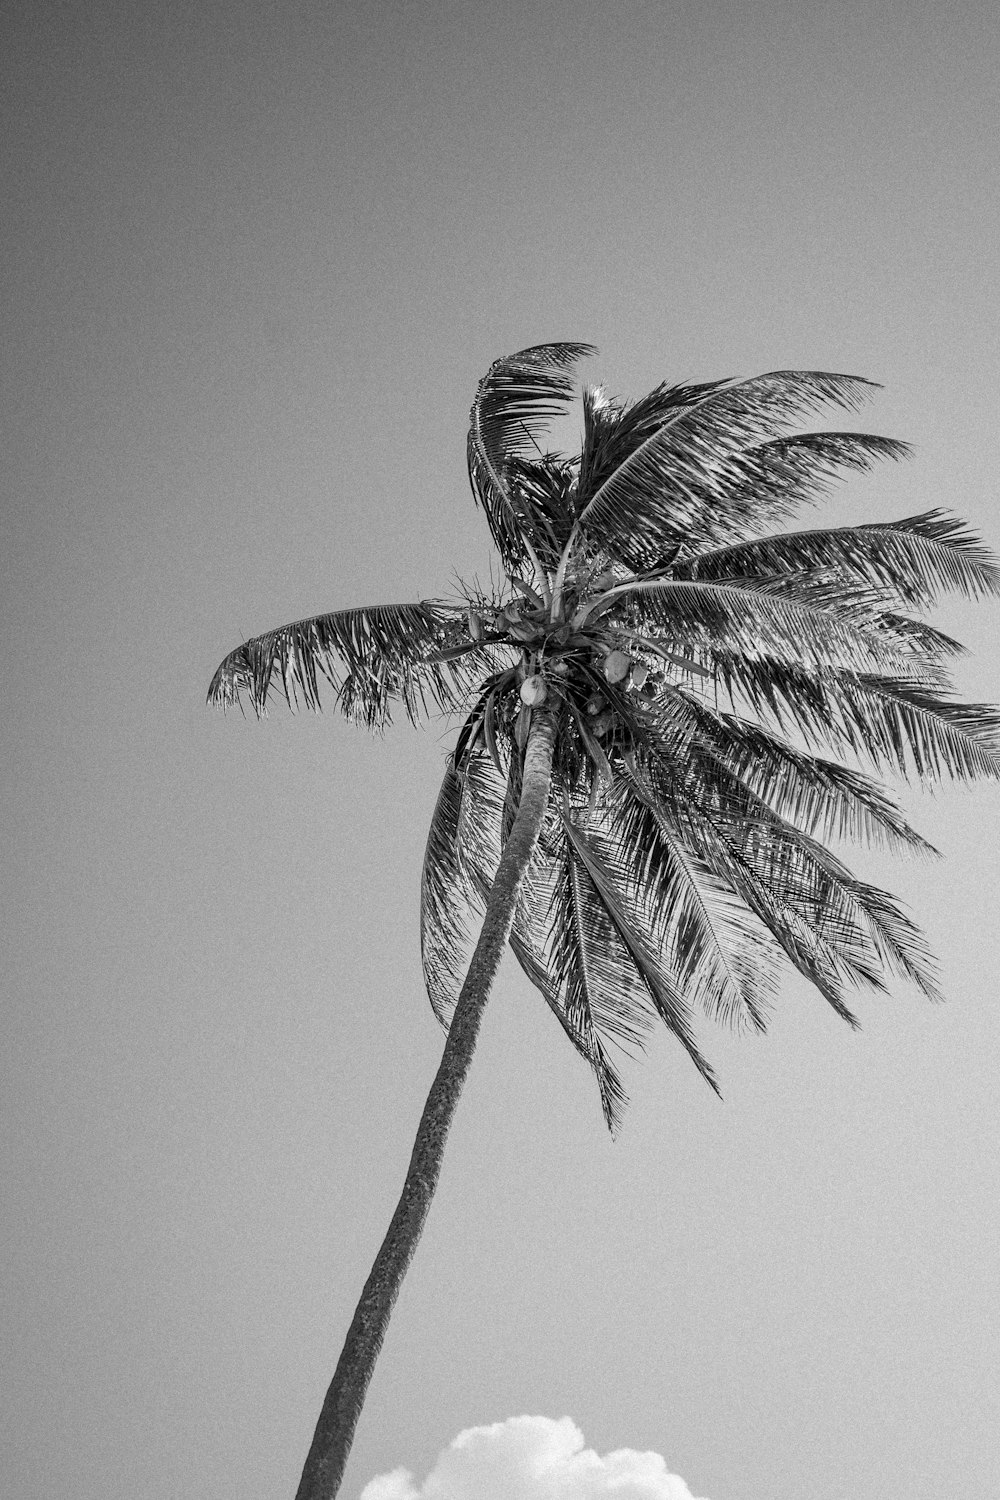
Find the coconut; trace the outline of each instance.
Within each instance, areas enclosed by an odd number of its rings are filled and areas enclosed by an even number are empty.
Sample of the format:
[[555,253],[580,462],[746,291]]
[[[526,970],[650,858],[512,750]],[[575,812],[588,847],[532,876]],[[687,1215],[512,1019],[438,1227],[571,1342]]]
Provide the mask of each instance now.
[[647,665],[641,662],[634,662],[631,667],[630,680],[632,686],[639,690],[645,683],[649,674],[649,669]]
[[481,641],[483,637],[484,629],[482,620],[479,614],[473,609],[469,609],[467,613],[467,622],[469,634],[471,639],[476,642]]
[[544,677],[540,674],[535,674],[526,678],[520,688],[520,699],[527,706],[539,706],[544,702],[547,695],[547,689]]
[[632,667],[632,660],[626,653],[617,650],[609,653],[604,662],[604,676],[609,683],[617,683],[623,680],[629,673]]

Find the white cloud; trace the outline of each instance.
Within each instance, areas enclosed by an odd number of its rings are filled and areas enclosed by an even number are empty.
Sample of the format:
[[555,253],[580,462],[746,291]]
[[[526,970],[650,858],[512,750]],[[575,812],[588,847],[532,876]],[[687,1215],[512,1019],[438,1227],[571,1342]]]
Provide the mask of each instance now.
[[495,1424],[463,1430],[445,1450],[421,1486],[410,1472],[401,1468],[369,1481],[359,1500],[695,1500],[683,1479],[668,1472],[665,1460],[659,1454],[620,1448],[603,1456],[584,1446],[583,1434],[567,1416],[558,1421],[540,1416],[519,1416]]

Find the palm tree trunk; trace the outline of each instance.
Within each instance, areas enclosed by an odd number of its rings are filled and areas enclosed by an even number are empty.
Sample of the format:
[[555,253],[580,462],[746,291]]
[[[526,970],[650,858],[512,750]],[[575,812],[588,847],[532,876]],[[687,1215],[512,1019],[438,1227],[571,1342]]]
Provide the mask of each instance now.
[[443,1056],[422,1113],[402,1193],[360,1299],[320,1415],[295,1500],[332,1500],[338,1493],[365,1396],[397,1296],[423,1228],[439,1176],[446,1139],[472,1059],[481,1019],[512,926],[516,894],[536,843],[546,808],[555,737],[555,721],[548,712],[535,710],[526,749],[520,800],[488,900],[483,925],[450,1025]]

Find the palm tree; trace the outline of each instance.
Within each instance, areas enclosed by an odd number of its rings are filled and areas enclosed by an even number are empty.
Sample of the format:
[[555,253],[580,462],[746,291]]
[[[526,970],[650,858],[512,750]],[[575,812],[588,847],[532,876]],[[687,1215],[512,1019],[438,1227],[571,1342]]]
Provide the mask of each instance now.
[[412,720],[429,708],[462,717],[431,822],[422,877],[422,954],[427,993],[448,1038],[419,1126],[401,1197],[355,1313],[305,1464],[298,1500],[328,1500],[338,1491],[359,1413],[399,1288],[424,1224],[489,991],[506,944],[594,1072],[607,1125],[617,1127],[625,1101],[617,1055],[637,1047],[656,1018],[668,1027],[711,1087],[717,1084],[692,1029],[692,1010],[762,1029],[784,956],[851,1025],[850,987],[882,989],[893,974],[936,996],[934,968],[917,928],[889,894],[856,878],[827,844],[850,837],[902,850],[929,849],[870,771],[928,780],[1000,775],[1000,714],[950,697],[947,664],[962,648],[920,617],[943,589],[974,597],[1000,591],[1000,568],[964,524],[940,511],[865,526],[774,532],[838,473],[904,455],[905,444],[854,431],[795,432],[804,416],[823,406],[854,409],[873,387],[857,376],[783,371],[735,382],[657,388],[632,405],[584,390],[582,452],[572,460],[541,451],[539,437],[572,397],[572,370],[589,346],[552,343],[497,360],[477,389],[467,444],[470,481],[501,559],[505,582],[492,593],[466,587],[456,600],[349,609],[294,623],[247,642],[225,658],[210,686],[209,701],[225,706],[245,699],[260,715],[273,691],[315,710],[323,686],[349,718],[379,729],[398,700]]

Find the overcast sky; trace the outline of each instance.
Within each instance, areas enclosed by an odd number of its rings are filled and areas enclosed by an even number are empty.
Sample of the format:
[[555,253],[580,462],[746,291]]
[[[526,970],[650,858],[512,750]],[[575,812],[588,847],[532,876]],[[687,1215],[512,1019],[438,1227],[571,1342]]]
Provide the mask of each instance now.
[[[549,0],[122,4],[9,4],[2,23],[3,185],[2,787],[5,1478],[11,1500],[266,1500],[291,1493],[357,1296],[394,1203],[442,1040],[421,988],[417,932],[419,861],[450,735],[398,725],[379,742],[331,716],[222,717],[203,703],[217,661],[245,636],[321,609],[447,594],[455,575],[488,578],[492,554],[464,476],[464,431],[476,381],[496,356],[551,338],[596,343],[586,377],[632,397],[658,383],[808,366],[868,375],[886,386],[862,425],[915,443],[915,459],[839,491],[824,516],[862,521],[951,506],[998,545],[998,36],[993,5]],[[501,1423],[490,1454],[527,1431],[578,1449],[660,1455],[676,1494],[719,1500],[929,1500],[997,1495],[997,894],[1000,789],[987,786],[905,799],[940,864],[859,863],[909,902],[942,962],[944,1007],[904,991],[859,1003],[864,1030],[854,1036],[804,984],[790,982],[764,1040],[701,1029],[726,1097],[720,1104],[667,1037],[627,1074],[634,1104],[616,1143],[604,1131],[594,1083],[513,964],[503,968],[448,1150],[442,1184],[369,1393],[343,1495],[403,1468],[367,1495],[413,1495],[458,1434]],[[949,606],[938,619],[974,649],[958,675],[968,697],[1000,699],[997,605]]]

